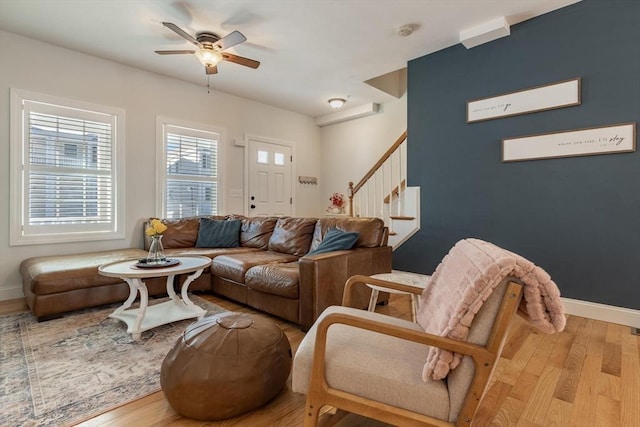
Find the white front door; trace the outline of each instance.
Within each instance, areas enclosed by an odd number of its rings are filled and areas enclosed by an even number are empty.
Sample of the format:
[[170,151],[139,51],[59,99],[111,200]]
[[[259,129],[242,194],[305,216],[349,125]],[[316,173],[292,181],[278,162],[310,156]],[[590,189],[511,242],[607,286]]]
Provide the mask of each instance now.
[[291,174],[292,166],[291,147],[254,139],[249,139],[249,159],[248,216],[287,216],[292,214],[292,189]]

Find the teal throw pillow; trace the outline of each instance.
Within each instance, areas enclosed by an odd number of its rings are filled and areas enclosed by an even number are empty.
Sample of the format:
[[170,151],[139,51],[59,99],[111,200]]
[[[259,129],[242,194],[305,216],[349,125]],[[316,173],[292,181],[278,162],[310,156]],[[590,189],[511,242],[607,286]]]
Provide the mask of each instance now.
[[216,220],[205,218],[201,218],[199,228],[198,235],[196,243],[196,247],[203,248],[231,248],[240,246],[240,236],[241,220]]
[[339,230],[336,228],[330,228],[325,235],[323,239],[316,249],[308,253],[310,255],[342,250],[352,249],[357,242],[359,236],[359,232],[347,232]]

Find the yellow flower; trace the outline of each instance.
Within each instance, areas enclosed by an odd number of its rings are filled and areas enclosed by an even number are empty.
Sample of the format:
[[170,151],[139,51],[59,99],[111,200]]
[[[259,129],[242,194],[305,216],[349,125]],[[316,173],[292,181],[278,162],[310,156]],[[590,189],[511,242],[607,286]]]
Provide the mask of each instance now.
[[152,236],[161,234],[168,229],[167,228],[167,227],[161,220],[157,219],[152,219],[149,226],[145,231],[145,232],[148,236]]

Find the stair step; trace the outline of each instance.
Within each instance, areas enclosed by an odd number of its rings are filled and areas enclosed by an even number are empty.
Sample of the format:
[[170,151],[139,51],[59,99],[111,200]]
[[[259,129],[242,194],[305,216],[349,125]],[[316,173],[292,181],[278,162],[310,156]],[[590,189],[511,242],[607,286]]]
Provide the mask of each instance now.
[[414,220],[415,218],[416,217],[404,216],[390,216],[389,218],[393,220]]

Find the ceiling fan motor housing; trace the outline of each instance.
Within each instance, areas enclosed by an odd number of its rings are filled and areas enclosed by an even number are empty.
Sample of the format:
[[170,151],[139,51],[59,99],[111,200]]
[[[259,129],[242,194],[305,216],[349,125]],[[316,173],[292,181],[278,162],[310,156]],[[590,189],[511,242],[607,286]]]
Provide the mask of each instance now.
[[220,40],[220,38],[217,34],[210,32],[199,32],[196,34],[196,38],[198,42],[205,46],[213,46],[213,44]]

